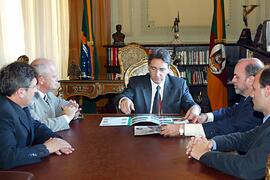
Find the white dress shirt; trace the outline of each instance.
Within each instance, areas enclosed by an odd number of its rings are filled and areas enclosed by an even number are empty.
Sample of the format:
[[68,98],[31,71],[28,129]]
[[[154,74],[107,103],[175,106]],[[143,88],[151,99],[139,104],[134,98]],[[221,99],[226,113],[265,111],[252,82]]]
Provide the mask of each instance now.
[[153,79],[150,79],[151,83],[152,91],[151,100],[150,113],[152,113],[153,103],[155,94],[157,90],[157,86],[160,86],[160,92],[161,102],[163,99],[163,93],[165,80],[163,81],[159,84],[154,83],[152,80]]

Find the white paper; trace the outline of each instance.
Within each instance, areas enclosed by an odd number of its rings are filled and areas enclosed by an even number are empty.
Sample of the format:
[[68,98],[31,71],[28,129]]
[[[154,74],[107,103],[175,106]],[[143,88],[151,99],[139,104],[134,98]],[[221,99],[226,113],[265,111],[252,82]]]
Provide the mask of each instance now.
[[185,136],[201,136],[205,137],[205,134],[203,128],[201,124],[185,124],[185,133],[184,131]]
[[99,126],[127,126],[129,121],[129,117],[103,117],[101,122]]

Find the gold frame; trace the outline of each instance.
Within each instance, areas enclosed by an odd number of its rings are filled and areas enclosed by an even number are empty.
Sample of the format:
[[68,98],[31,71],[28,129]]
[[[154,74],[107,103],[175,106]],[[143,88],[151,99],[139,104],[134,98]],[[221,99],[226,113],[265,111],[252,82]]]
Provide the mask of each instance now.
[[144,48],[141,46],[137,44],[133,43],[125,46],[121,48],[119,48],[118,57],[118,59],[120,67],[120,72],[123,76],[125,72],[131,65],[132,65],[140,61],[147,59],[147,54]]

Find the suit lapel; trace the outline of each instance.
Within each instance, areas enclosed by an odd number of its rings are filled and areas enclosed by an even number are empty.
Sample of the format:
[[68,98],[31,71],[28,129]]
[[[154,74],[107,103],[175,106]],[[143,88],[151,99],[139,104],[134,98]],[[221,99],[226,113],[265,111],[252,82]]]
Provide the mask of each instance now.
[[150,75],[148,74],[147,76],[146,83],[144,83],[143,91],[145,107],[146,107],[148,113],[150,113],[151,100],[152,94],[152,90],[151,86]]
[[259,129],[257,133],[257,135],[254,139],[253,141],[253,145],[251,146],[258,144],[256,143],[260,142],[260,138],[261,140],[265,134],[266,133],[270,131],[270,118],[268,118],[262,125],[258,127]]
[[25,112],[22,108],[18,108],[18,112],[17,110],[19,117],[18,115],[20,123],[28,130],[26,131],[30,131],[28,132],[32,131],[30,129],[30,126],[31,128],[29,120]]
[[[163,95],[162,104],[162,108],[163,112],[167,112],[166,107],[168,107],[166,104],[168,104],[168,103],[170,100],[170,98],[172,94],[172,90],[173,86],[172,88],[172,83],[168,82],[171,80],[167,77],[169,76],[167,74],[165,81],[163,89]],[[165,105],[164,101],[165,102],[167,102]]]

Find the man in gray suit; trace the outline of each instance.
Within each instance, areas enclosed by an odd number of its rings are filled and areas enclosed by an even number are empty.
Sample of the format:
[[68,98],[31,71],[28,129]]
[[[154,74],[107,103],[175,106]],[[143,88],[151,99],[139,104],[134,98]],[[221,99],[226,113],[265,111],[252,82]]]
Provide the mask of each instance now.
[[69,128],[69,124],[72,119],[76,118],[79,111],[79,106],[74,100],[67,101],[61,98],[55,96],[52,91],[57,89],[58,85],[58,76],[56,68],[53,62],[47,59],[40,58],[33,61],[30,65],[34,67],[38,74],[38,83],[37,87],[38,91],[36,92],[32,103],[29,108],[31,115],[34,119],[38,120],[47,125],[53,132],[63,130]]
[[[253,85],[253,90],[252,94],[254,106],[254,110],[264,113],[263,124],[252,130],[242,133],[235,133],[221,136],[217,136],[210,140],[202,137],[192,138],[187,146],[187,154],[190,158],[192,157],[207,165],[223,172],[237,177],[243,179],[260,179],[264,178],[267,159],[267,157],[270,152],[270,105],[269,107],[270,99],[270,67],[267,67],[259,72],[255,77]],[[236,151],[243,152],[246,154],[242,155],[235,153],[225,153],[229,151]]]
[[[155,114],[164,113],[176,113],[180,114],[182,110],[187,112],[185,118],[187,119],[191,119],[199,115],[201,110],[199,106],[195,103],[190,93],[185,80],[184,79],[172,76],[169,73],[169,67],[171,59],[169,52],[163,48],[159,48],[150,53],[148,60],[148,64],[149,74],[144,75],[140,76],[131,77],[129,81],[128,87],[121,94],[116,97],[116,104],[123,113],[129,114],[133,111],[138,114],[142,114],[151,113]],[[155,99],[160,99],[156,102]]]

